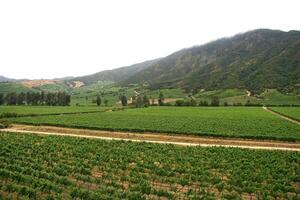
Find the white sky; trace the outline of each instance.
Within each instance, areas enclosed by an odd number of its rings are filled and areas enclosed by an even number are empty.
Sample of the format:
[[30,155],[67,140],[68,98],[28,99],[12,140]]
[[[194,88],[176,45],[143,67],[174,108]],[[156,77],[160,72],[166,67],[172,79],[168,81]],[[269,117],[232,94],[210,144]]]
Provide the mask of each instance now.
[[0,75],[16,78],[48,78],[84,75],[118,67],[124,66],[167,55],[183,48],[205,43],[221,37],[233,35],[237,33],[259,28],[265,28],[285,30],[300,30],[300,0],[235,0],[218,1],[214,0],[121,0],[80,0],[0,0]]

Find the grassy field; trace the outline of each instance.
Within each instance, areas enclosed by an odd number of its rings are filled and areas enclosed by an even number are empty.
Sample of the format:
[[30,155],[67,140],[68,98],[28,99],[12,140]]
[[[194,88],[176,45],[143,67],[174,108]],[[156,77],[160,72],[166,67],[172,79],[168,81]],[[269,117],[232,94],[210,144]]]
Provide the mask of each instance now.
[[174,199],[252,199],[299,199],[300,192],[299,188],[300,180],[300,154],[296,152],[249,150],[233,148],[217,148],[183,147],[168,145],[114,141],[108,141],[78,138],[54,136],[23,135],[11,133],[0,133],[0,196],[10,199],[120,199],[157,199],[161,198]]
[[274,89],[268,89],[263,93],[259,95],[259,98],[262,99],[262,102],[267,105],[267,104],[276,105],[300,105],[300,100],[299,96],[294,95],[296,94],[292,94],[286,95],[288,94],[283,94]]
[[110,108],[106,107],[88,106],[63,106],[65,107],[59,106],[0,106],[0,117],[7,114],[8,113],[14,113],[18,115],[41,115],[50,114],[69,113],[88,112],[99,111],[103,111]]
[[300,121],[300,107],[271,107],[272,108],[270,109],[274,111],[282,114],[297,120]]
[[181,107],[150,107],[152,108],[134,109],[129,109],[122,111],[82,114],[32,117],[27,117],[12,119],[15,122],[17,122],[40,125],[54,125],[70,127],[86,128],[108,130],[113,130],[145,132],[183,133],[188,134],[218,136],[269,139],[294,140],[300,140],[300,126],[275,116],[259,107],[209,107],[205,108]]

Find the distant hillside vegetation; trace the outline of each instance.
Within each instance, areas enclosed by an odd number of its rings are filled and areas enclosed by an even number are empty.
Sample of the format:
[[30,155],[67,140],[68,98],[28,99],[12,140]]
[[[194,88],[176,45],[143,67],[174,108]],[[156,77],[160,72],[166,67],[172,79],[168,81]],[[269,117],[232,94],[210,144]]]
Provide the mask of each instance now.
[[217,40],[204,45],[185,49],[174,53],[160,60],[151,66],[138,72],[121,83],[124,85],[132,83],[142,83],[147,82],[153,89],[164,87],[174,88],[179,87],[212,89],[233,88],[244,88],[249,90],[253,93],[258,93],[262,92],[264,88],[277,88],[282,91],[290,91],[295,85],[300,83],[300,31],[292,31],[286,32],[275,30],[259,29],[230,37]]
[[78,77],[68,80],[71,81],[81,81],[86,84],[89,84],[94,83],[98,81],[106,81],[119,82],[127,79],[136,73],[137,73],[156,63],[159,59],[155,59],[155,60],[146,61],[144,62],[125,67],[123,67],[111,70],[107,70],[103,71],[93,74],[85,76]]
[[7,81],[11,82],[16,80],[9,78],[8,78],[4,76],[1,76],[0,74],[0,82],[9,82]]
[[17,83],[9,82],[1,82],[0,85],[0,94],[5,94],[15,92],[15,93],[19,93],[24,92],[24,93],[29,92],[37,92],[37,90],[35,89],[26,87],[21,84]]

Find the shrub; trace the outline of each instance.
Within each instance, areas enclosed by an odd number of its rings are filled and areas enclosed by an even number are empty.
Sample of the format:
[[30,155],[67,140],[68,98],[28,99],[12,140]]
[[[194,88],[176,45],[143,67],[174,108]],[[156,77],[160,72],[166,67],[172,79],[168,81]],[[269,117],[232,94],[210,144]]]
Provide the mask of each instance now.
[[8,121],[3,120],[1,121],[0,122],[0,129],[2,129],[10,127],[10,122]]

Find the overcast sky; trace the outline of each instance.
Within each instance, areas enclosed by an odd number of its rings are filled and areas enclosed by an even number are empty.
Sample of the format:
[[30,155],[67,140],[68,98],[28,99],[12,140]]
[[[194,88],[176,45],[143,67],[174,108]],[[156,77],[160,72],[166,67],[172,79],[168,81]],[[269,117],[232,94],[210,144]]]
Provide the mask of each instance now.
[[259,28],[279,29],[284,31],[293,30],[300,30],[300,0],[294,0],[251,0],[247,1],[235,0],[218,1],[212,0],[121,0],[94,1],[90,0],[0,0],[0,75],[16,78],[48,78],[84,75],[118,67],[124,66],[167,55],[183,48],[202,44],[221,37],[233,35],[237,33]]

